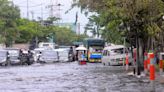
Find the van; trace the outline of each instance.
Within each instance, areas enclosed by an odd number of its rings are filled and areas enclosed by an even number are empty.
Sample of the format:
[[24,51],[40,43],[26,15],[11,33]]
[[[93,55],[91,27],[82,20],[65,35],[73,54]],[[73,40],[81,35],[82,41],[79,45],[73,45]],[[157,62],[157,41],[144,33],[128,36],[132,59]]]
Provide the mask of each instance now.
[[130,64],[132,64],[132,59],[133,61],[131,53],[130,54],[128,50],[125,46],[121,45],[115,45],[113,46],[109,46],[104,48],[103,51],[102,61],[103,65],[121,65],[125,64],[126,54],[128,55],[129,63]]

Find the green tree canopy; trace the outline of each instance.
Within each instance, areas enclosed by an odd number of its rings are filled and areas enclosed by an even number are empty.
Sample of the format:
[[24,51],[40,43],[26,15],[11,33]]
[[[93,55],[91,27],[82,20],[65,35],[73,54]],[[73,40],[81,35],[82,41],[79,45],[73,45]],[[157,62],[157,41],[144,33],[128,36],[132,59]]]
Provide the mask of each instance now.
[[18,7],[13,4],[14,3],[7,1],[9,0],[0,0],[0,30],[1,38],[3,39],[2,42],[3,42],[7,45],[5,46],[10,46],[10,45],[14,40],[17,36],[18,32],[17,28],[17,24],[16,22],[20,17],[20,12]]

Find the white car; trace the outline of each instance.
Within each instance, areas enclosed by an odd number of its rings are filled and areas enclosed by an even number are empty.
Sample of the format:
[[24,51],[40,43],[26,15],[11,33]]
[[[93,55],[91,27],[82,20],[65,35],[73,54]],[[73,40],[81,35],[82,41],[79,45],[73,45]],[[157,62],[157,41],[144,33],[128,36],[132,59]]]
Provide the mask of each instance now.
[[42,51],[46,49],[44,48],[36,48],[31,52],[33,52],[34,62],[38,62],[40,56]]
[[69,51],[66,49],[56,49],[55,51],[59,52],[58,53],[59,60],[60,62],[64,62],[73,61],[73,55],[72,57],[70,53],[69,55]]
[[39,58],[39,62],[42,63],[50,63],[59,61],[58,58],[58,56],[57,51],[53,50],[45,50],[41,51],[41,54]]
[[9,63],[7,61],[8,55],[6,50],[0,50],[0,65],[7,65]]
[[109,46],[104,48],[103,51],[102,63],[105,65],[121,65],[125,64],[126,54],[127,53],[128,53],[127,56],[128,54],[129,64],[132,64],[132,60],[133,61],[131,53],[130,54],[128,50],[125,46],[121,45],[115,45],[113,46]]

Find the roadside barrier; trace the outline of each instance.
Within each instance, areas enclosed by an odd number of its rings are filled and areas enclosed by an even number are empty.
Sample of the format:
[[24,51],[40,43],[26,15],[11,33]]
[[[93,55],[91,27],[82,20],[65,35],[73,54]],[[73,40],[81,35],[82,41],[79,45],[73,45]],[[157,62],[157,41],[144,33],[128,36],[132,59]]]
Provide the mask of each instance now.
[[159,71],[161,76],[163,72],[163,67],[164,69],[163,64],[164,66],[163,62],[164,58],[163,60],[164,53],[160,53],[160,57],[159,66]]
[[150,67],[150,80],[153,81],[155,80],[155,66],[151,64]]
[[150,58],[150,68],[149,66],[150,70],[149,68],[150,73],[150,77],[151,89],[152,87],[151,91],[154,92],[155,92],[155,67],[154,63],[155,65],[154,60],[154,54],[152,53],[149,54]]
[[129,66],[129,58],[127,53],[126,55],[126,72],[128,70]]
[[163,72],[163,60],[160,60],[159,63],[159,68],[160,76]]
[[152,53],[148,53],[148,59],[147,63],[148,67],[148,71],[150,68],[150,64],[154,62],[154,54]]
[[155,92],[155,67],[152,63],[150,66],[150,78],[151,88],[151,92]]

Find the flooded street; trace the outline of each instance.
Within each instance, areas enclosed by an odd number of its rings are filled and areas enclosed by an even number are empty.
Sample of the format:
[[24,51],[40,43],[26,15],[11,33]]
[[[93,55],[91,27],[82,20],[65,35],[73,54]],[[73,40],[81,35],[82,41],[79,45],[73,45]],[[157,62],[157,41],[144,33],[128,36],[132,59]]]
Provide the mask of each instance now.
[[[123,70],[124,68],[120,66],[104,66],[100,63],[90,63],[86,65],[78,65],[77,62],[73,62],[69,63],[64,63],[44,64],[45,65],[36,64],[29,66],[22,66],[24,67],[17,66],[5,68],[5,67],[0,69],[0,88],[1,92],[150,92],[150,84],[148,80],[148,78],[141,78],[139,79],[133,76],[128,76],[126,72]],[[156,92],[164,92],[162,89],[164,85],[156,83]]]

